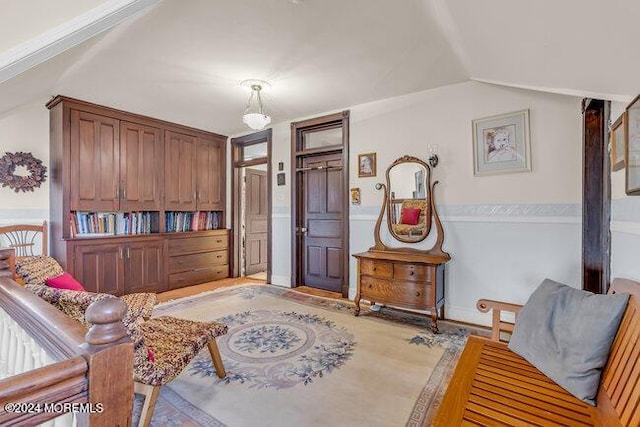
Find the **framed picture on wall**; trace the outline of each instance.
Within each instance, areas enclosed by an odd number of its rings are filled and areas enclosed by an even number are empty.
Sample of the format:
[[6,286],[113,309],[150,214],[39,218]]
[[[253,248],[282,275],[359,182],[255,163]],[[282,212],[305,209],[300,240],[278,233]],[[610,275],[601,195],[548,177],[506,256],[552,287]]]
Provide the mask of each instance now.
[[376,153],[367,153],[365,154],[358,154],[358,177],[376,177]]
[[617,171],[624,168],[625,164],[625,149],[627,125],[627,115],[625,111],[615,122],[612,126],[610,134],[611,154],[611,166],[613,171]]
[[478,119],[472,121],[474,162],[474,175],[478,176],[531,171],[530,148],[529,109],[510,113]]
[[626,111],[627,127],[626,134],[627,140],[625,154],[626,171],[625,175],[626,187],[626,195],[640,195],[640,94],[627,106]]

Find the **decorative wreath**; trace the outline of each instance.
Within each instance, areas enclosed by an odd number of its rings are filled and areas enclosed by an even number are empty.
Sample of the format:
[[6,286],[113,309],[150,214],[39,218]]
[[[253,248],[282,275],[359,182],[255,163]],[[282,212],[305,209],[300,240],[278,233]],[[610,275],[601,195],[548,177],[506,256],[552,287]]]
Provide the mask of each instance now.
[[[3,187],[10,187],[17,193],[21,191],[25,192],[32,191],[46,181],[46,176],[47,168],[43,165],[41,160],[37,159],[30,153],[16,152],[18,153],[11,153],[7,152],[4,156],[0,158],[0,182]],[[30,175],[24,176],[16,175],[15,170],[17,166],[24,166],[29,171]]]

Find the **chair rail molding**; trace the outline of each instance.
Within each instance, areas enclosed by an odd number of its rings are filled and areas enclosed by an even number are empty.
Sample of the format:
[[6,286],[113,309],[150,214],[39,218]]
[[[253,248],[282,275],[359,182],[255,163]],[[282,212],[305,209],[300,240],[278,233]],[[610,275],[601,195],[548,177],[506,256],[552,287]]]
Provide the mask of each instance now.
[[116,25],[140,11],[156,3],[159,0],[110,0],[74,18],[12,48],[0,53],[0,83],[4,82],[53,57]]

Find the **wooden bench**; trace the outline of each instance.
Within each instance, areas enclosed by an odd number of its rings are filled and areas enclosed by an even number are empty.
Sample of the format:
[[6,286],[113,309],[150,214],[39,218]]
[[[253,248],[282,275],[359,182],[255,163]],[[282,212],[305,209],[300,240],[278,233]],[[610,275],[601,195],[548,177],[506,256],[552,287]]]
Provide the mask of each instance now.
[[609,293],[625,292],[631,295],[627,308],[611,350],[610,356],[601,378],[596,407],[590,406],[566,392],[525,360],[508,349],[507,344],[499,340],[502,332],[512,332],[513,324],[500,321],[500,313],[505,310],[517,313],[522,306],[487,300],[478,301],[478,310],[485,312],[493,309],[493,326],[491,339],[473,336],[469,338],[432,425],[437,426],[620,426],[640,426],[640,346],[638,342],[640,337],[640,283],[622,279],[615,279]]

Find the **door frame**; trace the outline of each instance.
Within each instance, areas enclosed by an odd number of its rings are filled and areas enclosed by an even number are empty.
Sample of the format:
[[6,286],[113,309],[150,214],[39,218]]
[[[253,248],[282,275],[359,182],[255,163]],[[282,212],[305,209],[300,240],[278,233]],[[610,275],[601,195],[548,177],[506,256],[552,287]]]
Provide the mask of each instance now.
[[[241,244],[240,246],[240,201],[241,181],[240,168],[263,164],[267,163],[267,205],[267,283],[271,283],[272,271],[272,175],[271,164],[272,142],[272,129],[270,128],[265,130],[231,139],[231,164],[232,168],[231,179],[231,199],[232,237],[232,256],[230,260],[230,270],[234,278],[239,276]],[[244,148],[253,145],[267,142],[267,157],[258,158],[247,161],[242,160]]]
[[[344,281],[342,285],[342,296],[346,298],[349,292],[350,272],[349,225],[350,197],[348,189],[349,185],[349,125],[350,111],[346,110],[341,112],[291,123],[291,251],[291,287],[301,286],[303,281],[302,266],[300,261],[302,239],[299,232],[303,198],[298,195],[302,191],[301,184],[302,174],[298,171],[302,166],[303,159],[311,156],[341,151],[343,164],[342,171],[345,188],[343,199],[344,206],[343,215],[343,240],[344,256],[343,263]],[[338,146],[303,149],[303,133],[308,131],[319,130],[342,127],[342,145]]]

